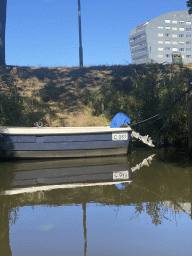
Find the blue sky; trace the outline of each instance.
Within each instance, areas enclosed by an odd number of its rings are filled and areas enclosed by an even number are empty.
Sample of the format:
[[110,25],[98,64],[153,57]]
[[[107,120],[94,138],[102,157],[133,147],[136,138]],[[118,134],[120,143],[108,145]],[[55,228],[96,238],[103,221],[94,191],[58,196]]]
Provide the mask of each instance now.
[[[78,0],[7,0],[6,44],[6,65],[31,66],[46,66],[50,67],[65,66],[79,66],[79,46],[78,23]],[[84,66],[107,65],[124,65],[131,62],[131,58],[129,44],[129,32],[136,26],[167,12],[182,10],[188,10],[185,0],[95,0],[81,0],[82,41]]]

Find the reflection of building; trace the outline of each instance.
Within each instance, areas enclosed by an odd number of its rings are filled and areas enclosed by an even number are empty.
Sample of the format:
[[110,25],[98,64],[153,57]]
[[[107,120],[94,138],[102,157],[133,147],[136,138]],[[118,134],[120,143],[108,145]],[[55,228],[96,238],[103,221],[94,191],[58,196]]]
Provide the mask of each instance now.
[[170,201],[164,201],[162,204],[166,207],[168,207],[172,209],[176,212],[184,212],[188,214],[192,213],[191,212],[191,203],[178,203],[176,204]]
[[131,32],[129,38],[130,47],[132,59],[132,64],[137,64],[148,63],[152,61],[160,63],[172,63],[172,52],[181,52],[182,56],[183,63],[188,63],[192,62],[192,26],[191,28],[192,20],[192,16],[188,14],[188,11],[174,11],[159,16],[134,28]]

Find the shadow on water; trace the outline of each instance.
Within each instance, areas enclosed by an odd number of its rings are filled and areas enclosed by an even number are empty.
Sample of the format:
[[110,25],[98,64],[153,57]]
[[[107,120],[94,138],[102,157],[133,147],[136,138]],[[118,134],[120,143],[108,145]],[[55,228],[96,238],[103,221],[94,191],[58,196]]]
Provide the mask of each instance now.
[[[92,202],[102,205],[119,207],[126,206],[134,206],[135,210],[130,220],[137,218],[144,212],[151,218],[151,223],[156,226],[160,225],[169,218],[171,222],[175,215],[182,212],[186,214],[191,218],[192,188],[192,170],[191,165],[183,167],[164,161],[165,152],[153,150],[137,150],[125,157],[110,157],[86,159],[68,159],[64,160],[32,161],[5,162],[1,164],[1,169],[5,170],[1,174],[1,182],[0,203],[2,211],[0,212],[1,236],[1,246],[0,251],[4,253],[3,255],[12,255],[9,243],[9,225],[17,222],[20,207],[28,205],[34,206],[41,205],[57,206],[78,205],[82,205],[83,216],[84,244],[84,254],[86,256],[88,239],[87,240],[86,213],[86,204]],[[169,211],[173,215],[166,216]]]
[[192,151],[191,151],[184,149],[180,149],[173,147],[168,147],[170,148],[166,148],[162,150],[161,149],[161,154],[158,155],[159,160],[163,161],[164,162],[176,165],[182,167],[187,167],[192,166]]

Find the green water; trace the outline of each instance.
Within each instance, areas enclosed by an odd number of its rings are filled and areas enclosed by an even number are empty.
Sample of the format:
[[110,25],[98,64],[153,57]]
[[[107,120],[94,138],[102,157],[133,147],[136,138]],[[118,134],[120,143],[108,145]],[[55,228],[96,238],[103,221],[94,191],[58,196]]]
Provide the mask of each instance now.
[[[191,214],[192,192],[192,165],[184,155],[172,152],[169,159],[168,152],[141,150],[135,150],[126,157],[106,159],[81,160],[30,161],[8,162],[0,163],[1,175],[0,184],[1,188],[0,203],[0,255],[4,256],[9,255],[17,256],[28,255],[111,255],[140,255],[144,256],[155,255],[191,255],[191,241],[192,219]],[[95,170],[100,176],[95,174],[91,176],[90,180],[82,182],[81,177],[71,177],[71,182],[62,183],[55,175],[65,168],[73,168],[74,173],[83,172],[83,177]],[[128,182],[120,184],[113,184],[112,176],[108,177],[105,172],[124,170],[134,171]],[[94,166],[101,162],[99,169]],[[38,177],[34,179],[32,173]],[[48,178],[42,176],[46,174]]]

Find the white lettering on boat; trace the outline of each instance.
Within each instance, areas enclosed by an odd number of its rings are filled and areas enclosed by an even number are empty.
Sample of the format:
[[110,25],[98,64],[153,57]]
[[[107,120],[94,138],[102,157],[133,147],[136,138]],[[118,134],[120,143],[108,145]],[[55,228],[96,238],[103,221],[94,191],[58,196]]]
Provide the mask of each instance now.
[[123,132],[119,133],[112,133],[112,140],[128,140],[128,133],[127,132],[121,133]]
[[129,170],[125,171],[113,172],[113,180],[120,180],[118,179],[123,180],[124,180],[129,178],[128,171]]

